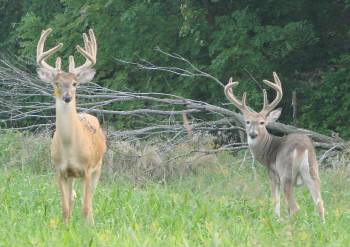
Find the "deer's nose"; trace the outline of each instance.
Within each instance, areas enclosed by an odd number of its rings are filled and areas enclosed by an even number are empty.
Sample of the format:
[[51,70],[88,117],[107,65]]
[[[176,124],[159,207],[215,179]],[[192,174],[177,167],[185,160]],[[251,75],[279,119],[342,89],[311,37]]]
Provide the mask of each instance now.
[[259,135],[255,132],[251,132],[253,133],[249,133],[249,135],[251,139],[254,139]]
[[63,100],[65,103],[69,103],[72,99],[73,98],[69,95],[65,95],[63,96]]

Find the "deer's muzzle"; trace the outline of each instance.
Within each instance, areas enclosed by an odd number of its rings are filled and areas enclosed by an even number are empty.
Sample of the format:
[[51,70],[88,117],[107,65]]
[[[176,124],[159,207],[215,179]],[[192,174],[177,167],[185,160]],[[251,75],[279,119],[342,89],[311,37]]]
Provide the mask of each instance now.
[[64,99],[62,100],[66,103],[70,103],[72,99],[72,97],[70,95],[66,94],[65,94],[62,99]]

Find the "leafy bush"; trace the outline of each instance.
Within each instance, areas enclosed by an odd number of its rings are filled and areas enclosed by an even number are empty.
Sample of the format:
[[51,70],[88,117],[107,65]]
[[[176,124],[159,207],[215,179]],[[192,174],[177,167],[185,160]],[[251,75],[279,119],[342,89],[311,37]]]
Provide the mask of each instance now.
[[[330,131],[338,132],[342,137],[349,138],[350,136],[349,120],[350,104],[350,99],[349,95],[350,89],[350,55],[344,55],[337,59],[334,59],[332,68],[322,74],[320,83],[314,83],[310,82],[310,87],[306,88],[305,97],[308,95],[307,102],[303,102],[303,114],[301,119],[307,127],[331,134]],[[310,118],[314,121],[309,121]]]

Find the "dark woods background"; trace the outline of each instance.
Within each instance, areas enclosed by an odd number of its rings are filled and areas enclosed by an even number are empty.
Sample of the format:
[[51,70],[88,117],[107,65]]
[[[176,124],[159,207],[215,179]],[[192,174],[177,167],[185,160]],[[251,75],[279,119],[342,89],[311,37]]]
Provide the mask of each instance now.
[[[75,44],[82,44],[81,33],[90,28],[94,29],[98,41],[97,80],[102,85],[119,90],[127,90],[143,92],[167,92],[220,105],[227,102],[223,95],[223,89],[217,84],[204,79],[179,77],[168,73],[141,71],[132,66],[127,66],[118,62],[114,58],[136,61],[142,58],[159,65],[170,66],[184,66],[153,50],[158,46],[168,52],[181,54],[203,70],[213,75],[225,83],[230,76],[241,82],[237,92],[248,91],[250,105],[259,111],[262,103],[261,80],[266,79],[272,80],[272,71],[278,72],[283,84],[285,94],[282,103],[284,109],[282,122],[292,122],[291,102],[292,92],[296,90],[298,107],[297,126],[308,128],[328,134],[332,131],[338,132],[342,137],[350,138],[350,0],[217,0],[147,0],[142,1],[118,0],[35,0],[30,1],[16,0],[0,0],[0,20],[1,24],[0,43],[1,53],[7,56],[34,60],[36,45],[42,29],[52,27],[54,31],[48,40],[47,47],[51,47],[58,42],[63,42],[64,46],[60,53],[66,66],[68,55],[75,53]],[[123,121],[114,121],[117,128],[133,126],[132,117],[123,117]],[[132,104],[141,103],[116,103],[115,108],[119,110],[127,109]],[[269,97],[275,97],[271,89]],[[121,120],[120,117],[109,120]]]

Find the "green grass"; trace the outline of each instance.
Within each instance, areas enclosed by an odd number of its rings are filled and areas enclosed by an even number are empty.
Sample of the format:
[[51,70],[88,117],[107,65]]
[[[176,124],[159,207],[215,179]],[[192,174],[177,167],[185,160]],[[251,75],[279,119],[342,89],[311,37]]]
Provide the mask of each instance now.
[[[23,148],[28,147],[20,142],[22,135],[11,134],[6,136],[0,135],[0,231],[0,246],[304,246],[350,246],[350,182],[344,169],[321,171],[322,193],[325,203],[327,224],[322,225],[306,188],[298,188],[296,194],[301,210],[295,217],[289,218],[282,202],[282,219],[278,220],[272,216],[269,185],[264,167],[257,166],[255,177],[249,161],[242,165],[240,160],[227,154],[220,155],[218,163],[190,175],[164,183],[150,182],[136,186],[122,177],[111,177],[104,174],[94,198],[95,227],[86,227],[80,213],[80,194],[79,183],[74,184],[78,195],[71,223],[67,225],[62,224],[58,189],[53,172],[48,164],[35,164],[35,162],[46,162],[44,155],[50,155],[40,146],[32,146],[31,156],[23,156]],[[44,169],[46,165],[51,169]]]

